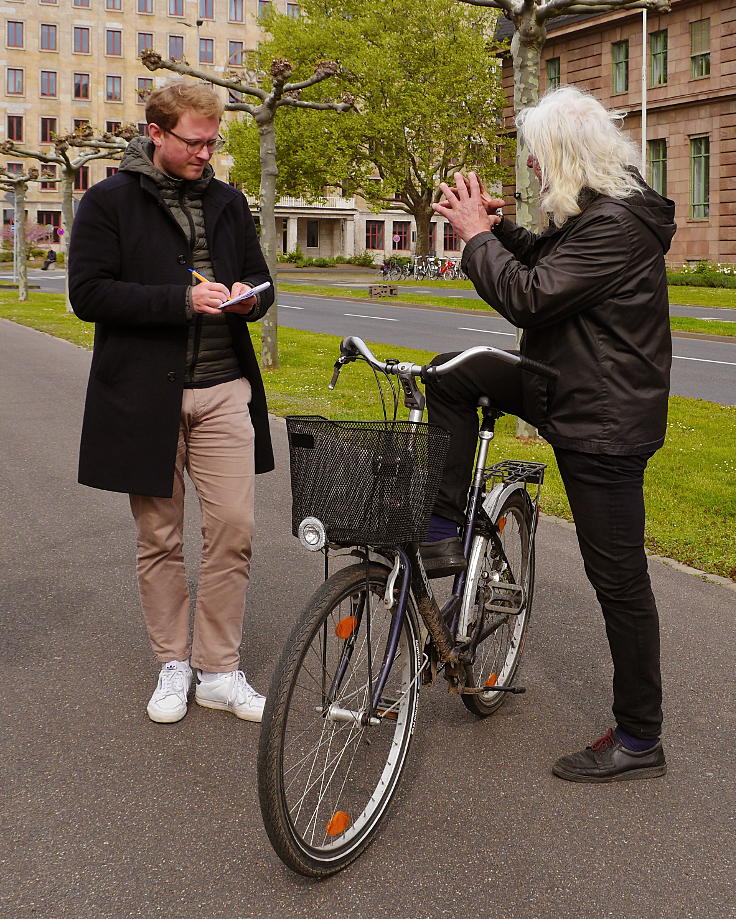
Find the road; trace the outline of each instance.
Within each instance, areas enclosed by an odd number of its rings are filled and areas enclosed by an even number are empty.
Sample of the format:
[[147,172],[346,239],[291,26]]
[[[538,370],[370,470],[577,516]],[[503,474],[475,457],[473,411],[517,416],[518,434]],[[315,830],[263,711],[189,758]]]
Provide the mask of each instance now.
[[[156,673],[140,616],[133,569],[134,537],[126,497],[79,487],[75,480],[79,427],[90,354],[40,333],[0,320],[0,440],[0,532],[1,726],[3,739],[3,831],[0,846],[0,908],[9,919],[444,919],[468,915],[498,919],[605,919],[732,919],[735,842],[734,675],[736,592],[652,560],[650,568],[661,612],[669,773],[664,779],[595,787],[563,784],[549,773],[550,761],[603,733],[609,724],[610,665],[602,623],[584,576],[572,529],[545,517],[540,525],[535,611],[521,676],[529,691],[513,698],[489,721],[476,721],[440,684],[422,692],[418,727],[405,780],[386,827],[355,867],[324,883],[310,883],[287,872],[271,850],[260,820],[255,785],[257,727],[194,705],[179,725],[154,725],[144,714]],[[273,420],[278,471],[259,478],[256,552],[242,663],[253,684],[264,689],[299,608],[320,578],[320,560],[302,550],[290,532],[290,499],[283,423]],[[197,532],[196,501],[188,495],[186,527],[193,541]]]
[[[383,300],[369,303],[331,298],[318,298],[281,293],[279,320],[283,326],[337,335],[355,334],[370,341],[437,352],[461,350],[483,342],[503,348],[512,347],[514,328],[497,314],[433,310],[394,306]],[[736,342],[713,341],[675,336],[673,342],[672,394],[736,405]],[[736,310],[678,306],[672,305],[671,314],[736,322]],[[63,291],[64,273],[60,270],[44,272],[34,268],[30,273],[31,280],[47,290]],[[341,286],[367,285],[376,273],[364,271],[352,276],[320,275],[318,282]],[[477,298],[474,291],[452,288],[406,288],[411,291]],[[289,272],[282,278],[292,283],[315,283],[315,278],[305,280]]]

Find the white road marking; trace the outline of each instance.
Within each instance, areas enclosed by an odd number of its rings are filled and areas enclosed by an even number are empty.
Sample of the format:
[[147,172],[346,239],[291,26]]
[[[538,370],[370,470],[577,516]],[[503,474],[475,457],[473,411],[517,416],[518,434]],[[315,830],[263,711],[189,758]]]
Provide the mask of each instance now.
[[284,304],[279,304],[279,307],[282,308],[300,310],[304,310],[305,308],[303,307]]
[[692,357],[688,357],[676,355],[672,355],[674,359],[679,359],[693,361],[710,363],[715,364],[719,364],[731,366],[736,366],[736,362],[732,362],[722,361]]
[[736,320],[730,319],[724,319],[720,317],[690,317],[693,318],[698,318],[704,321],[732,322],[736,322]]
[[475,332],[481,332],[489,334],[501,335],[514,337],[516,333],[510,333],[506,332],[483,329],[472,328],[464,327],[459,327],[458,331],[459,330]]
[[344,316],[358,318],[363,318],[376,320],[389,321],[395,322],[399,320],[396,319],[385,317],[367,316],[369,315],[345,313]]

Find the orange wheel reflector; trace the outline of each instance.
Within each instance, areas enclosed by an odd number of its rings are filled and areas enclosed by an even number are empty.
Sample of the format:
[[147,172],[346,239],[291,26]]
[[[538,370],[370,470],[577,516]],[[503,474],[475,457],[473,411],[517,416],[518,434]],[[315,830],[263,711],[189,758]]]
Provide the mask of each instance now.
[[336,836],[344,833],[350,824],[350,816],[345,812],[337,811],[328,822],[326,826],[326,833],[331,836]]
[[398,712],[394,711],[389,711],[378,709],[377,711],[377,715],[384,718],[389,719],[398,720]]
[[353,633],[357,627],[358,623],[357,617],[353,616],[346,616],[338,622],[335,628],[335,633],[338,638],[343,639],[348,639]]
[[499,518],[496,524],[498,532],[502,533],[505,527],[507,520],[506,516],[502,518]]
[[498,674],[494,671],[488,678],[485,683],[485,686],[490,687],[496,685],[498,678]]

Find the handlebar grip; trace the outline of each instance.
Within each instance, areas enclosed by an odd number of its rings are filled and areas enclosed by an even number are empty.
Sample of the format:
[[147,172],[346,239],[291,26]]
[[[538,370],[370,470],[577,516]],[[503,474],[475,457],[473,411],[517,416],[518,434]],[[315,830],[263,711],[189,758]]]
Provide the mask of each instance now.
[[556,369],[522,355],[519,365],[521,369],[555,380],[559,378],[559,371]]

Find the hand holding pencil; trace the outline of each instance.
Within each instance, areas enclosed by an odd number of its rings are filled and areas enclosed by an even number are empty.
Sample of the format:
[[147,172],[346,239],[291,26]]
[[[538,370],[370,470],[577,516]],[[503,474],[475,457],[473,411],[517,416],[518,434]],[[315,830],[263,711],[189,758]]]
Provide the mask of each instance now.
[[[189,269],[193,276],[201,282],[192,288],[192,306],[195,312],[214,314],[219,314],[224,311],[220,308],[222,303],[247,291],[249,286],[240,282],[236,282],[230,291],[222,284],[210,281],[193,269]],[[255,297],[225,308],[224,312],[231,312],[245,315],[251,312],[255,304]]]

